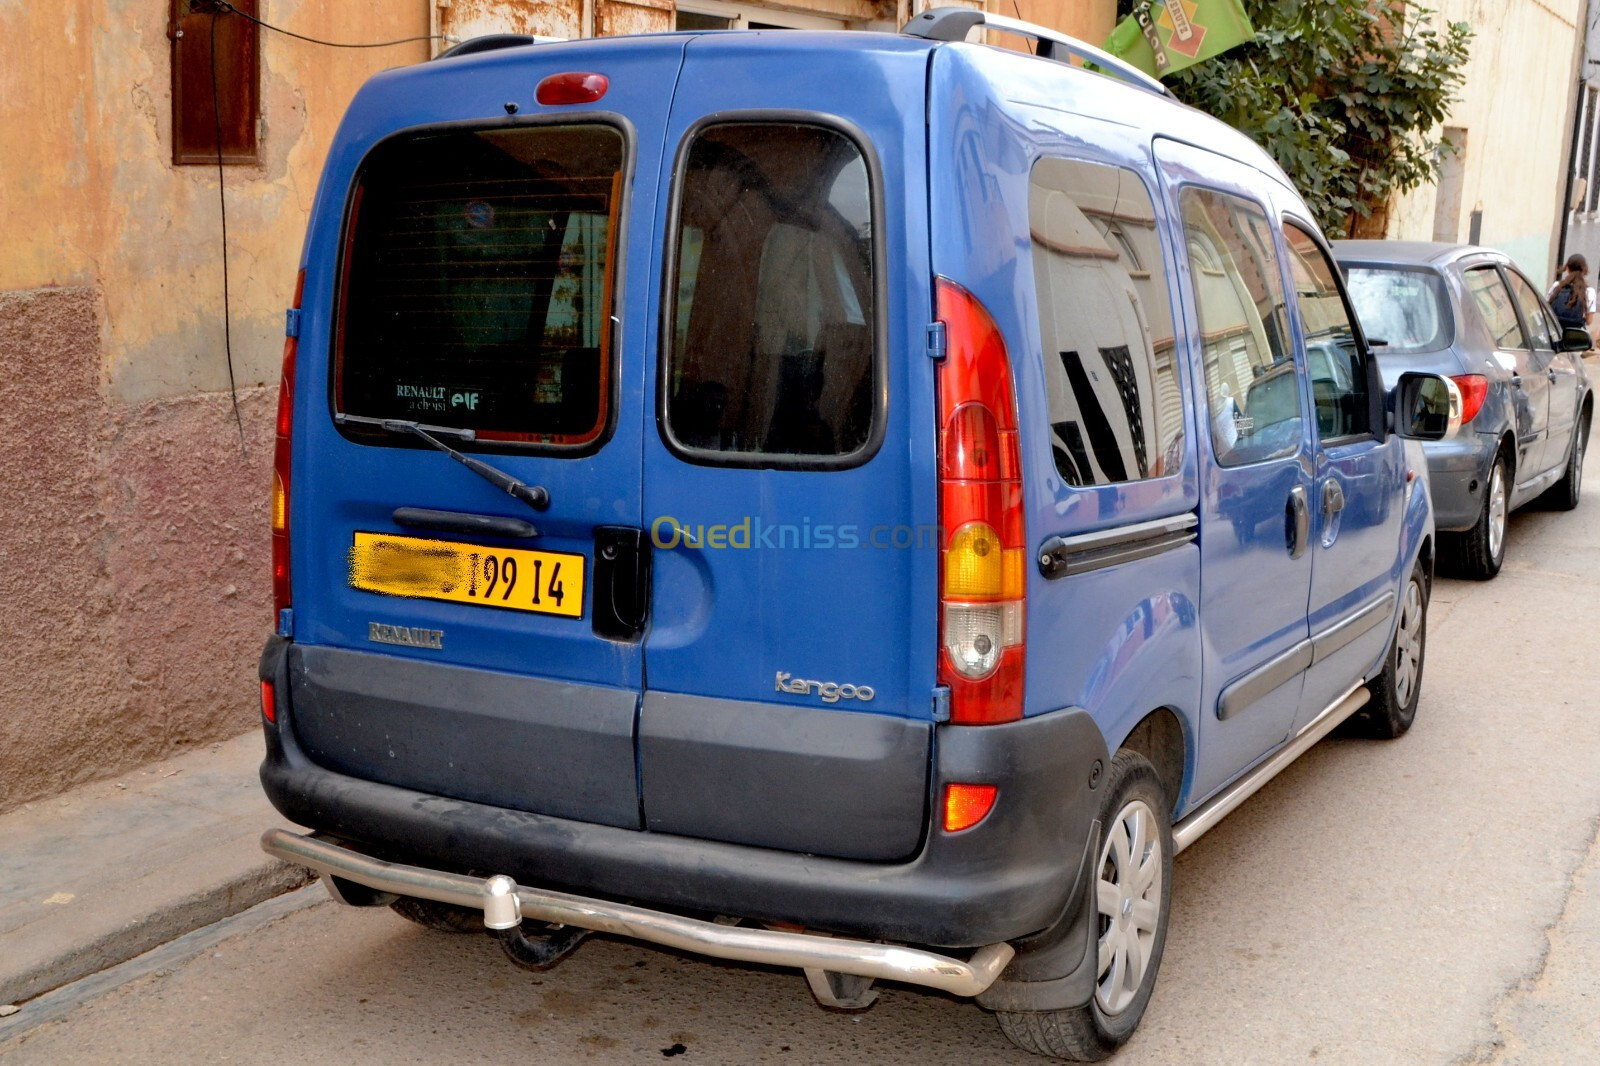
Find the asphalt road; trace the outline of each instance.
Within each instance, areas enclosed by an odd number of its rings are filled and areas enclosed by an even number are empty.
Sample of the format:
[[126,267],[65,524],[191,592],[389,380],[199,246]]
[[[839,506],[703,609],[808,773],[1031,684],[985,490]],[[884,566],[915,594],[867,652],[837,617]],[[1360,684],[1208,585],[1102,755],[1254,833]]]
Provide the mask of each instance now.
[[[1421,710],[1409,736],[1391,743],[1331,739],[1319,745],[1177,860],[1172,931],[1158,986],[1143,1027],[1117,1061],[1140,1064],[1600,1064],[1600,645],[1600,488],[1575,513],[1523,512],[1512,516],[1507,566],[1493,583],[1439,580],[1433,594]],[[971,1003],[891,986],[871,1010],[850,1016],[815,1007],[799,974],[712,963],[622,942],[593,939],[558,969],[539,976],[513,968],[487,938],[427,933],[384,911],[353,911],[329,904],[314,886],[35,1002],[46,1021],[0,1044],[4,1064],[329,1063],[347,1064],[642,1063],[680,1058],[687,1063],[1040,1063],[1006,1043],[991,1017]],[[1589,462],[1587,484],[1600,487],[1600,462]]]

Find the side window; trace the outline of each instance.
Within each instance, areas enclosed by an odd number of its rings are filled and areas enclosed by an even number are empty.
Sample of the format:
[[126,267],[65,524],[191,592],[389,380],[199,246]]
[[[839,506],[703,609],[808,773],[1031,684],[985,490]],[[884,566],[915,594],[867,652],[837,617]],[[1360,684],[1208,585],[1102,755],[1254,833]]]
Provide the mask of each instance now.
[[1183,452],[1184,421],[1166,273],[1151,197],[1136,174],[1116,167],[1045,157],[1034,165],[1030,178],[1029,210],[1032,251],[1054,461],[1061,478],[1070,486],[1101,485],[1165,476],[1177,472]]
[[1365,435],[1371,432],[1367,369],[1361,347],[1357,344],[1350,313],[1336,283],[1336,269],[1310,234],[1290,222],[1284,228],[1297,303],[1305,337],[1306,363],[1311,382],[1319,433],[1323,440]]
[[1298,380],[1288,336],[1286,305],[1270,224],[1258,205],[1237,196],[1189,187],[1182,194],[1181,207],[1202,338],[1211,437],[1219,464],[1232,466],[1288,456],[1296,453],[1303,435]]
[[1467,288],[1496,346],[1502,349],[1519,349],[1528,347],[1519,324],[1512,302],[1498,271],[1492,265],[1466,271]]
[[755,461],[780,467],[846,459],[868,447],[877,414],[875,231],[868,168],[859,147],[845,134],[825,127],[791,123],[723,123],[702,129],[689,147],[679,179],[679,211],[672,246],[676,286],[666,370],[665,430],[673,447],[699,461]]
[[1506,274],[1516,302],[1521,310],[1535,349],[1553,351],[1555,347],[1554,336],[1544,308],[1542,299],[1520,274],[1507,269]]

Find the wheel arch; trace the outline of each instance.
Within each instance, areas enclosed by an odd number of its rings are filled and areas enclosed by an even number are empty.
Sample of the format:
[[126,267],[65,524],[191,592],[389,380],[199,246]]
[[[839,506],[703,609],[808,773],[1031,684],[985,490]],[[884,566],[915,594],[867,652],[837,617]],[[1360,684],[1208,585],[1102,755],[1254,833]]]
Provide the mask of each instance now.
[[1517,461],[1517,442],[1514,430],[1508,425],[1501,435],[1498,454],[1503,456],[1507,465],[1507,488],[1508,502],[1515,484]]
[[1189,736],[1181,716],[1169,707],[1159,707],[1146,714],[1113,749],[1113,755],[1120,750],[1134,751],[1144,757],[1154,768],[1171,803],[1174,816],[1184,796],[1191,765]]

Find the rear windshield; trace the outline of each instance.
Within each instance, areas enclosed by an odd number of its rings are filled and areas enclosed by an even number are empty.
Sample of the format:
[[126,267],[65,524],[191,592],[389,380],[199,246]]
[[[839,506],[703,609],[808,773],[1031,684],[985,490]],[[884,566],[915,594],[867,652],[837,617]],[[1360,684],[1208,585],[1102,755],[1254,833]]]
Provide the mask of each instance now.
[[679,208],[674,253],[676,286],[665,381],[665,430],[672,445],[693,460],[778,466],[844,463],[862,458],[875,429],[876,405],[874,224],[868,167],[856,143],[838,130],[808,124],[734,123],[706,127],[693,141],[679,179]]
[[1439,275],[1428,270],[1397,267],[1350,267],[1347,272],[1347,291],[1369,342],[1386,342],[1379,350],[1381,354],[1414,354],[1440,350],[1452,343],[1453,335],[1443,280]]
[[390,140],[376,148],[364,163],[355,194],[342,283],[343,310],[336,340],[336,406],[342,413],[472,429],[483,439],[513,444],[580,447],[598,440],[607,425],[611,370],[612,282],[624,147],[620,132],[606,125],[436,131]]

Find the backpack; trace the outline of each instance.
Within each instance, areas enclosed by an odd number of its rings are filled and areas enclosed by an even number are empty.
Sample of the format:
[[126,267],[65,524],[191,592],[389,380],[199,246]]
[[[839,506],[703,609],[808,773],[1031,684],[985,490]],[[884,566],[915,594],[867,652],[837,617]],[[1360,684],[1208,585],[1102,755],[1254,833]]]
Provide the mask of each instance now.
[[1550,300],[1552,309],[1563,327],[1585,327],[1585,294],[1579,286],[1568,286],[1564,285],[1557,288]]

